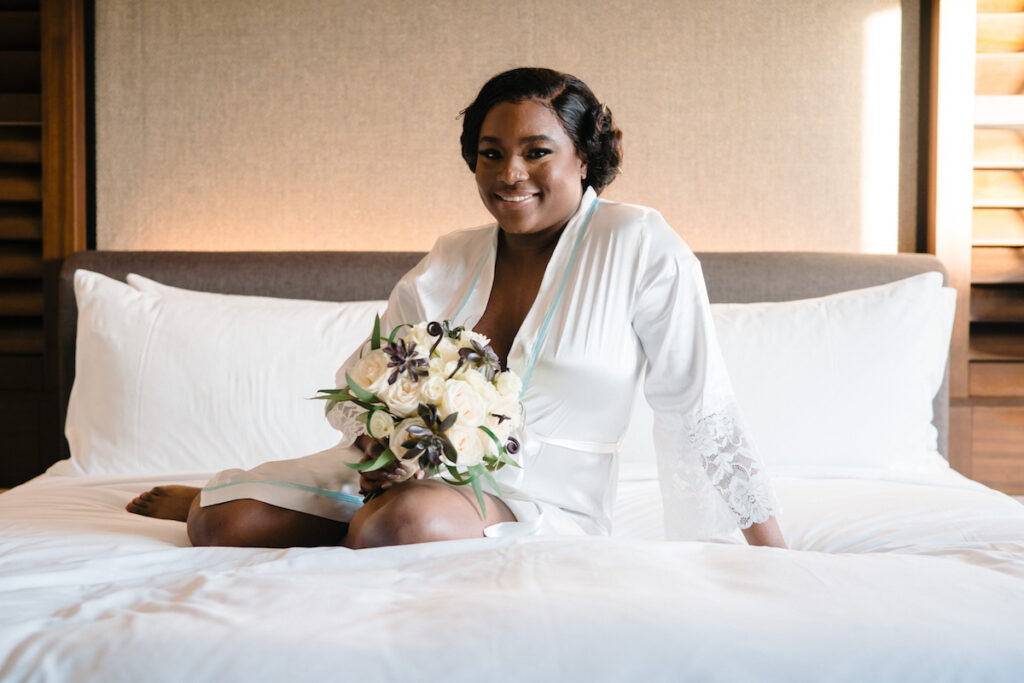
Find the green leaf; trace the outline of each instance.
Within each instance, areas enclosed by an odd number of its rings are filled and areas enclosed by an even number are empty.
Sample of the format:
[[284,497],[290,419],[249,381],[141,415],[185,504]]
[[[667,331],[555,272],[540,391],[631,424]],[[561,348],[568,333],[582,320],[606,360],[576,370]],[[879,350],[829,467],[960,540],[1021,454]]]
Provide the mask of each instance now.
[[378,400],[375,395],[359,386],[350,376],[348,372],[346,372],[346,380],[349,388],[354,396],[360,400],[366,402],[374,402]]
[[470,482],[480,507],[483,519],[486,520],[486,511],[482,487],[479,480],[480,478],[480,471],[483,469],[478,465],[468,468],[471,476]]
[[397,459],[393,451],[389,448],[382,452],[375,460],[371,461],[356,463],[345,463],[349,467],[360,472],[375,471],[393,462]]
[[485,468],[481,468],[484,476],[492,487],[496,493],[500,494],[501,489],[497,482],[493,476],[490,471]]
[[344,389],[323,389],[317,390],[318,394],[322,394],[317,396],[311,397],[311,400],[319,400],[317,399],[325,400],[341,396],[348,396],[348,388]]
[[459,471],[456,467],[449,465],[445,465],[450,475],[453,479],[448,482],[458,486],[469,484],[471,480],[468,475]]
[[371,336],[371,350],[378,350],[381,346],[380,323],[380,317],[378,313],[375,318],[372,335]]
[[409,323],[404,323],[395,327],[391,332],[390,336],[388,337],[389,341],[394,342],[397,334],[399,330],[400,330],[404,327],[408,327],[412,328],[414,326]]
[[497,448],[499,454],[504,451],[503,445],[494,433],[487,427],[483,425],[479,425],[478,428],[486,434],[493,441]]
[[349,398],[349,400],[356,404],[360,408],[364,408],[368,410],[368,411],[372,408],[377,408],[384,403],[380,399],[375,397],[374,402],[370,403],[364,400],[360,400],[357,398]]
[[502,453],[499,458],[503,464],[508,464],[516,467],[521,469],[523,467],[508,454],[507,450],[502,449]]
[[332,410],[340,401],[332,398],[326,403],[324,412],[325,416],[329,414]]

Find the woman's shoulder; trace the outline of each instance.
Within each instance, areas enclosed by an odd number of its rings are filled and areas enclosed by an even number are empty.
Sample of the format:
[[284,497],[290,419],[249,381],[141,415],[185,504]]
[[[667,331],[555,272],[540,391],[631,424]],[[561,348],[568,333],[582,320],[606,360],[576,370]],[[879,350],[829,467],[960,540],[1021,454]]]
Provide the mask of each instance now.
[[492,224],[454,230],[438,237],[428,255],[435,257],[465,256],[469,252],[488,249],[493,241],[496,228],[496,224]]
[[601,235],[614,242],[618,249],[629,247],[649,255],[674,258],[684,261],[696,260],[693,252],[677,231],[672,228],[657,209],[641,205],[601,199],[598,209],[595,213],[593,224],[595,235]]
[[405,275],[399,285],[406,286],[418,282],[417,286],[432,288],[440,286],[445,282],[451,283],[459,281],[466,271],[475,269],[481,259],[486,256],[493,243],[496,226],[491,224],[477,227],[456,230],[438,237],[429,251],[419,263]]

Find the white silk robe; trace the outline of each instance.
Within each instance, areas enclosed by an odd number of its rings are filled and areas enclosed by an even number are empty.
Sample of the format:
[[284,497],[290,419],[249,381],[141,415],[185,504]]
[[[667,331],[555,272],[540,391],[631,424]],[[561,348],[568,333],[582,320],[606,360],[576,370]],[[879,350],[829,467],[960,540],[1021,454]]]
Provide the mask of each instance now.
[[[619,446],[629,420],[637,382],[644,380],[644,393],[655,413],[655,442],[665,503],[667,532],[674,538],[709,538],[765,520],[774,513],[775,502],[759,458],[745,434],[714,331],[700,264],[682,240],[653,209],[601,200],[588,189],[575,216],[567,224],[552,255],[534,303],[515,338],[506,362],[524,381],[523,401],[528,431],[521,457],[523,471],[506,466],[499,478],[539,503],[549,516],[553,511],[570,517],[585,533],[609,533],[616,488]],[[472,328],[483,314],[492,288],[498,232],[497,224],[452,233],[439,239],[429,254],[394,287],[381,329],[426,320],[446,320]],[[355,356],[338,371],[341,383]],[[352,423],[332,414],[335,426]]]

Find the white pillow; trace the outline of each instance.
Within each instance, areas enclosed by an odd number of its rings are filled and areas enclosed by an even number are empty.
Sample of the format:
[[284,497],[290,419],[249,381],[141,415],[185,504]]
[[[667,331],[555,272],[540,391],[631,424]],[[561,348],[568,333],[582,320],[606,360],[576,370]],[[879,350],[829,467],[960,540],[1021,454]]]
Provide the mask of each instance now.
[[72,460],[58,463],[53,471],[64,474],[93,474],[209,472],[235,467],[250,468],[264,461],[300,456],[319,451],[337,443],[339,435],[325,421],[322,401],[307,400],[321,388],[333,387],[335,371],[371,331],[374,315],[384,309],[384,301],[336,303],[201,293],[167,287],[138,276],[129,276],[136,288],[96,273],[80,270],[75,273],[74,284],[79,311],[75,380],[70,399],[65,430],[70,446]]
[[[938,456],[932,403],[944,376],[955,307],[955,290],[942,286],[942,276],[934,271],[878,286],[805,300],[744,304],[713,304],[711,308],[718,338],[740,408],[753,440],[772,473],[933,467]],[[643,476],[653,474],[650,433],[651,411],[640,394],[623,448],[623,475]]]

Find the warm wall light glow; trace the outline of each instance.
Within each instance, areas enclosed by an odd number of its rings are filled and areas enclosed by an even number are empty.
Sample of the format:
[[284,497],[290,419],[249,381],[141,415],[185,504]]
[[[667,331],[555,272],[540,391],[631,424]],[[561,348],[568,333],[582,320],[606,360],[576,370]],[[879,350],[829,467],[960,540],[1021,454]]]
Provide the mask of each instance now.
[[861,184],[861,251],[877,253],[895,253],[898,249],[899,225],[899,165],[900,109],[901,13],[899,6],[870,14],[864,26]]

